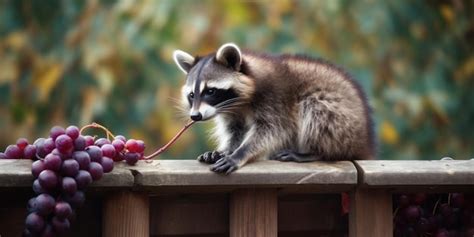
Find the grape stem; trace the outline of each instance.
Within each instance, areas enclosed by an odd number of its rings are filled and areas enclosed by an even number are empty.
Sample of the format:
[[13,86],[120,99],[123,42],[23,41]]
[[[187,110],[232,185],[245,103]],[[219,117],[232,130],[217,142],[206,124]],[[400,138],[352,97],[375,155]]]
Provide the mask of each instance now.
[[98,128],[104,130],[106,134],[108,140],[110,140],[110,137],[112,137],[112,140],[116,138],[115,137],[106,127],[95,122],[91,123],[93,124],[89,124],[84,126],[80,129],[80,134],[83,134],[83,131],[88,128]]
[[185,125],[167,144],[157,150],[153,153],[149,155],[144,157],[144,160],[148,160],[153,158],[154,157],[159,155],[163,152],[177,140],[182,134],[186,130],[192,125],[196,122],[195,121],[191,121]]

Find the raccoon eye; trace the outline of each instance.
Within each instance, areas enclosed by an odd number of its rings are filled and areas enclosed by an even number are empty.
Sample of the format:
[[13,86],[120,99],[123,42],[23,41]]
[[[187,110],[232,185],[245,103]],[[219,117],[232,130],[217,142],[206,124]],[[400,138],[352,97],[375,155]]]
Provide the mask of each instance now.
[[209,89],[207,89],[203,92],[207,95],[214,95],[216,90],[217,89],[211,88]]
[[189,98],[193,99],[194,97],[194,93],[192,92],[190,92],[188,96],[189,96]]

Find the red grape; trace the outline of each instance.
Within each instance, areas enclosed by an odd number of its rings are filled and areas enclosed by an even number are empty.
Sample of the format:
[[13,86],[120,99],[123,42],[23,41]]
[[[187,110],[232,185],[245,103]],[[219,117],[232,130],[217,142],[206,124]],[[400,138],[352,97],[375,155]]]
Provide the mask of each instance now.
[[112,171],[114,167],[114,161],[110,158],[105,156],[103,157],[102,158],[101,163],[99,164],[101,164],[103,168],[103,172],[106,173],[108,173]]
[[75,139],[79,136],[80,132],[78,127],[76,126],[70,125],[72,126],[67,127],[65,131],[65,134],[69,136],[70,138],[74,140]]
[[145,148],[145,144],[142,140],[138,140],[136,141],[137,143],[137,150],[136,152],[140,153],[144,152]]
[[76,160],[72,159],[67,159],[69,160],[64,160],[64,161],[61,168],[61,174],[65,176],[74,177],[78,174],[79,170],[79,164]]
[[88,153],[84,151],[78,151],[74,152],[72,157],[77,161],[81,170],[87,170],[91,161],[91,159]]
[[42,160],[37,160],[32,163],[32,173],[35,178],[37,178],[42,171],[46,169],[45,166],[44,161]]
[[19,138],[16,143],[17,146],[22,150],[29,144],[27,139],[25,138]]
[[45,225],[45,220],[41,216],[36,213],[32,213],[28,215],[25,222],[26,226],[27,229],[34,233],[40,233],[43,229]]
[[80,170],[78,174],[77,174],[75,178],[77,185],[77,186],[79,189],[83,189],[88,186],[88,185],[92,183],[92,177],[89,172],[84,170]]
[[38,178],[40,185],[44,188],[50,190],[56,187],[58,183],[58,178],[55,172],[54,172],[50,170],[44,170],[39,174]]
[[112,144],[114,147],[116,151],[116,152],[120,152],[123,151],[124,147],[125,149],[125,143],[121,140],[120,140],[117,139],[113,141]]
[[55,171],[59,171],[61,167],[62,162],[61,158],[57,155],[51,153],[47,155],[44,160],[44,164],[45,168],[51,170]]
[[139,146],[136,140],[134,139],[129,139],[125,144],[126,149],[131,152],[139,152]]
[[41,215],[46,217],[46,216],[54,211],[54,206],[56,205],[55,200],[51,195],[42,193],[44,194],[37,195],[34,205],[35,210],[36,208],[37,213]]
[[125,144],[127,140],[123,135],[118,135],[113,138],[116,140],[120,140]]
[[86,151],[89,155],[91,159],[91,161],[97,162],[101,162],[100,161],[102,157],[103,156],[102,151],[98,146],[92,145],[93,146],[88,146],[86,149]]
[[24,154],[24,158],[27,159],[34,159],[36,154],[36,150],[37,150],[35,145],[28,145],[24,148],[23,152]]
[[61,135],[57,137],[55,141],[56,145],[56,147],[61,153],[66,154],[70,153],[73,149],[73,141],[69,136],[65,135]]
[[94,145],[94,138],[92,136],[88,135],[84,136],[84,137],[86,141],[86,146],[90,146]]
[[90,166],[89,167],[89,172],[93,180],[99,180],[103,175],[103,168],[99,163],[95,162],[91,162]]
[[72,208],[69,203],[62,201],[60,201],[56,203],[54,211],[55,216],[59,218],[60,219],[64,219],[69,218],[72,214]]
[[104,144],[101,148],[103,156],[112,157],[114,157],[116,153],[115,147],[113,145],[109,144]]
[[22,157],[22,153],[23,153],[21,149],[16,145],[10,145],[6,147],[5,154],[8,159],[21,159]]
[[63,128],[59,126],[53,126],[55,127],[51,128],[50,133],[50,137],[54,140],[52,141],[56,141],[56,138],[60,136],[61,135],[65,134],[65,132],[64,128]]

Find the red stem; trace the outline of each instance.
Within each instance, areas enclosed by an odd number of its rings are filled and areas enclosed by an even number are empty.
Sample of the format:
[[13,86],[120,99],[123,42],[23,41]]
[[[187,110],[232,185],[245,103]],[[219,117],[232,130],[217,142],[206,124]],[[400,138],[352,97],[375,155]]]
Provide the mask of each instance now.
[[177,140],[182,134],[186,130],[192,125],[196,122],[195,121],[191,121],[183,127],[168,143],[153,153],[149,155],[144,157],[145,160],[148,160],[154,157],[159,155],[163,152]]

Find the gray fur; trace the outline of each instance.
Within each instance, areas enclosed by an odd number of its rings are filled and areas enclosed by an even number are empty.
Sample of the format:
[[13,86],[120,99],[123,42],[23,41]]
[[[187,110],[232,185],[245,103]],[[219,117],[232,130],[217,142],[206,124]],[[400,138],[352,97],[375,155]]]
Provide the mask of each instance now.
[[[204,160],[209,163],[215,163],[211,169],[217,172],[230,173],[251,160],[259,158],[301,162],[316,160],[338,160],[373,159],[375,155],[375,145],[370,110],[365,96],[360,87],[345,71],[327,62],[302,56],[282,55],[273,56],[244,51],[241,56],[241,64],[230,67],[215,59],[215,54],[196,59],[187,77],[187,86],[196,82],[213,84],[220,81],[222,85],[229,86],[237,92],[240,98],[221,110],[217,107],[215,116],[216,126],[213,135],[218,144],[217,153],[209,153]],[[184,102],[185,109],[190,109],[188,103]],[[205,65],[199,61],[208,61]],[[198,71],[201,76],[196,76]]]

